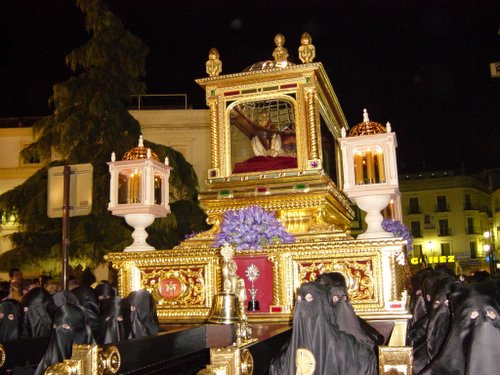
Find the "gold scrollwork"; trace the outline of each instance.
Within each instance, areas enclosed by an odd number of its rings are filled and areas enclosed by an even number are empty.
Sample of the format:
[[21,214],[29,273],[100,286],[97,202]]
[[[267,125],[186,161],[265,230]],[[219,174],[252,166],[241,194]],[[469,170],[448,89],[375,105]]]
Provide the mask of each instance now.
[[79,367],[80,367],[78,363],[67,361],[63,362],[62,362],[54,364],[50,366],[45,370],[44,375],[78,375],[80,371],[79,372]]
[[235,346],[229,346],[222,348],[210,348],[210,364],[207,365],[205,369],[200,370],[197,375],[253,375],[254,361],[251,353],[247,348],[241,349]]
[[115,346],[110,346],[104,351],[100,351],[99,356],[99,367],[103,370],[102,375],[116,374],[121,366],[121,357],[118,348]]
[[374,296],[374,285],[372,265],[372,260],[352,260],[339,259],[328,263],[324,262],[315,262],[311,263],[307,262],[298,263],[299,269],[299,277],[300,283],[314,281],[319,274],[327,272],[339,272],[343,274],[347,283],[349,296],[351,300],[359,300],[372,299]]
[[75,344],[73,347],[73,353],[71,359],[67,359],[62,362],[57,363],[50,366],[45,370],[45,375],[83,375],[87,374],[106,375],[112,375],[118,373],[121,363],[121,358],[117,347],[111,346],[104,350],[96,345],[81,345]]
[[157,300],[159,305],[168,306],[176,306],[185,305],[187,306],[204,305],[206,299],[205,292],[205,270],[203,266],[197,267],[177,267],[174,269],[151,270],[147,269],[141,271],[141,278],[144,286]]
[[241,375],[252,375],[253,373],[254,362],[251,353],[247,348],[241,350],[240,355],[240,370]]

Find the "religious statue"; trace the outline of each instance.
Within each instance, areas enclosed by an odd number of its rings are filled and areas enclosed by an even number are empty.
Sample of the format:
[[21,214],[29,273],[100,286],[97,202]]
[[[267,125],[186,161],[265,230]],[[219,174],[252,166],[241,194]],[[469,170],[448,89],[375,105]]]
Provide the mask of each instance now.
[[274,57],[276,64],[276,66],[286,66],[287,64],[288,53],[287,49],[283,47],[283,46],[285,42],[285,37],[281,34],[277,34],[274,39],[274,41],[276,45],[276,47],[273,52],[272,56]]
[[246,305],[247,297],[244,279],[238,277],[237,282],[237,295],[239,306],[241,316],[244,321],[246,318]]
[[208,60],[206,63],[206,69],[207,75],[208,73],[210,77],[218,76],[222,71],[222,63],[220,59],[219,58],[219,53],[217,49],[213,48],[209,51]]
[[237,290],[237,274],[236,276],[237,267],[236,263],[233,259],[234,254],[234,250],[232,246],[226,243],[222,246],[221,253],[223,257],[222,271],[223,281],[223,292],[227,294],[236,294]]
[[300,60],[304,63],[312,63],[315,57],[315,47],[312,43],[312,39],[310,35],[308,33],[304,32],[301,37],[301,45],[298,50]]

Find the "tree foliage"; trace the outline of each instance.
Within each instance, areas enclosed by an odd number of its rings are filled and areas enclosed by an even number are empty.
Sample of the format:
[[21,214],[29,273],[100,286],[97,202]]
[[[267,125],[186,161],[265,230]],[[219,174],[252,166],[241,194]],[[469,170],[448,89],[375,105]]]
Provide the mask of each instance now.
[[[47,196],[47,172],[50,167],[67,164],[93,163],[93,208],[90,215],[70,218],[70,229],[69,265],[94,266],[103,261],[103,255],[109,252],[122,250],[132,242],[131,235],[132,229],[126,225],[124,219],[112,216],[107,209],[109,198],[109,171],[106,163],[110,158],[111,152],[115,152],[118,157],[137,144],[140,133],[140,125],[128,112],[126,105],[131,95],[144,94],[145,60],[149,50],[139,38],[127,31],[120,20],[109,10],[102,0],[77,0],[76,4],[84,14],[89,40],[66,56],[66,63],[73,74],[67,81],[55,84],[49,102],[54,112],[33,125],[35,141],[21,152],[24,157],[36,155],[46,160],[57,159],[38,171],[21,185],[0,196],[0,213],[2,222],[15,221],[21,230],[9,236],[15,247],[0,256],[0,271],[21,264],[23,268],[56,273],[60,272],[61,219],[49,219],[46,214]],[[162,161],[167,155],[172,170],[170,180],[170,199],[172,214],[155,222],[148,230],[150,234],[147,242],[160,249],[170,248],[180,242],[187,233],[206,229],[205,215],[197,203],[198,183],[193,168],[180,153],[168,147],[145,141],[145,145],[155,151]]]

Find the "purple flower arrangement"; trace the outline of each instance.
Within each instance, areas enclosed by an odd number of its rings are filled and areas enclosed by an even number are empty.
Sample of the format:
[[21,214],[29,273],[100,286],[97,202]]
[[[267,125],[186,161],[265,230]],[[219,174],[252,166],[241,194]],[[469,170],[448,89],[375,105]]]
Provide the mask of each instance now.
[[235,246],[237,250],[262,250],[264,246],[268,244],[287,243],[291,243],[295,242],[295,238],[289,233],[285,229],[283,225],[275,216],[274,211],[270,212],[257,205],[253,205],[243,209],[227,211],[224,213],[220,231],[216,236],[216,239],[212,246],[219,247],[227,243]]
[[407,247],[410,252],[413,248],[412,245],[413,237],[409,230],[402,222],[391,219],[383,219],[382,224],[382,228],[386,231],[392,233],[394,236],[403,238],[403,239],[407,240]]

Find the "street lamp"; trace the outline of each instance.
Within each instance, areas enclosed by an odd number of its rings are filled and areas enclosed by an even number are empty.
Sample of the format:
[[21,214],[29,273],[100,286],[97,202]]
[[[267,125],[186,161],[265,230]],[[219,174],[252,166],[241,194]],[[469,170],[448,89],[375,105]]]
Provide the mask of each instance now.
[[485,242],[483,246],[483,250],[487,255],[488,260],[489,258],[489,264],[490,274],[494,274],[495,272],[495,264],[496,262],[494,250],[491,245],[491,235],[490,231],[484,231],[483,235]]

